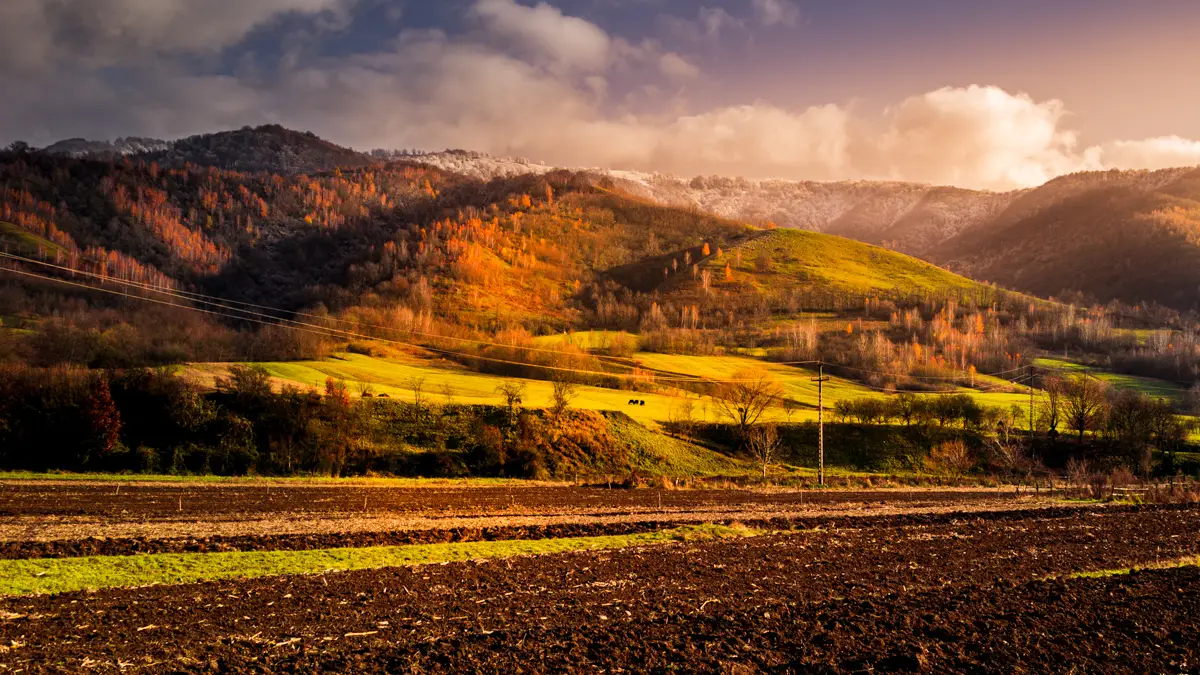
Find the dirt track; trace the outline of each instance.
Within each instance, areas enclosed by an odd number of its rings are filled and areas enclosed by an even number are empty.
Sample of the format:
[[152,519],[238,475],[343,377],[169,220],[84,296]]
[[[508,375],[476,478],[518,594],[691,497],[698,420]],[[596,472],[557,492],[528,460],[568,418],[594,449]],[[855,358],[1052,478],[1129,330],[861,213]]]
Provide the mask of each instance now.
[[979,518],[919,525],[881,522],[863,527],[644,549],[248,581],[0,600],[0,645],[20,644],[0,654],[0,671],[115,672],[223,671],[228,672],[592,672],[598,670],[736,672],[781,671],[1076,672],[1200,672],[1200,571],[1188,568],[1097,580],[1043,581],[1048,575],[1149,563],[1200,553],[1200,511],[1193,509],[1082,512],[1051,518]]

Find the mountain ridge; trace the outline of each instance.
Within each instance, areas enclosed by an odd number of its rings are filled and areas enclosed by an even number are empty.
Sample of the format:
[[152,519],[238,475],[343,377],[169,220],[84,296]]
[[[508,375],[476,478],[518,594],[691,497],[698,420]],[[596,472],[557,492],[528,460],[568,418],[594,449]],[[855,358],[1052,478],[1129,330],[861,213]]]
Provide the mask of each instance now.
[[[1191,208],[1200,195],[1200,180],[1186,180],[1196,170],[1184,167],[1154,171],[1079,172],[1055,178],[1040,186],[1003,193],[906,182],[869,180],[841,181],[754,180],[715,176],[684,179],[668,175],[593,168],[579,171],[606,180],[627,194],[658,203],[767,227],[776,226],[833,234],[903,252],[966,275],[1045,296],[1080,292],[1096,301],[1152,302],[1187,311],[1200,307],[1195,291],[1200,285],[1200,272],[1190,271],[1191,255],[1157,252],[1138,243],[1136,232],[1151,232],[1150,241],[1186,249],[1197,248],[1194,237],[1170,235],[1170,227],[1195,230]],[[426,153],[375,150],[368,154],[332,144],[313,135],[270,125],[171,141],[168,148],[122,155],[177,168],[190,164],[239,171],[297,175],[383,166],[391,163],[420,164],[482,182],[551,175],[559,169],[540,163],[461,150]],[[92,152],[86,142],[76,139],[51,146],[45,152],[111,158],[111,151]],[[1151,282],[1135,274],[1139,268],[1164,264],[1181,267],[1162,271],[1163,283]],[[1087,224],[1102,219],[1107,236],[1092,236]],[[1119,214],[1108,220],[1091,203],[1109,204]],[[1115,269],[1138,277],[1128,293]],[[1095,266],[1081,265],[1080,260],[1097,260]],[[1036,241],[1053,242],[1040,251]],[[1153,195],[1153,199],[1139,201],[1137,195]],[[1181,208],[1185,215],[1168,213]]]

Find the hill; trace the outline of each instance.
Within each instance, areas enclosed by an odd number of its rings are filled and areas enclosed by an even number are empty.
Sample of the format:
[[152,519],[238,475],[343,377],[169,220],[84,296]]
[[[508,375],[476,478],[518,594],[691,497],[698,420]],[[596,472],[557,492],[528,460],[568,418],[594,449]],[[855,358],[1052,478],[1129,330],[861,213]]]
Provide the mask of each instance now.
[[377,164],[383,161],[324,140],[309,132],[293,131],[278,125],[264,125],[216,133],[197,135],[173,141],[144,138],[119,138],[114,141],[92,141],[80,138],[63,140],[40,150],[47,154],[77,158],[108,159],[131,157],[173,168],[179,168],[189,164],[235,171],[292,174],[307,174],[331,171],[338,168],[354,168]]
[[[1061,177],[1036,188],[1000,193],[887,181],[840,181],[832,182],[761,180],[714,176],[685,179],[656,174],[601,170],[627,194],[689,210],[701,211],[729,219],[838,235],[908,253],[975,278],[1043,296],[1078,293],[1095,301],[1153,302],[1184,311],[1196,307],[1191,213],[1197,194],[1193,168],[1163,170],[1087,172]],[[423,156],[416,159],[482,176],[545,172],[546,167],[523,160],[499,159],[473,153],[455,152]]]
[[1200,308],[1200,170],[1175,169],[1155,172],[1110,172],[1062,177],[1022,196],[997,218],[964,231],[929,252],[930,259],[984,279],[1047,297],[1077,291],[1097,301],[1119,300],[1131,305],[1150,301],[1183,311]]
[[657,297],[661,312],[694,311],[698,323],[756,322],[773,317],[788,318],[804,311],[838,311],[886,301],[903,306],[967,299],[985,306],[1001,295],[996,289],[949,272],[913,257],[835,235],[788,229],[756,230],[743,231],[725,242],[712,242],[646,259],[608,271],[606,276],[634,290]]

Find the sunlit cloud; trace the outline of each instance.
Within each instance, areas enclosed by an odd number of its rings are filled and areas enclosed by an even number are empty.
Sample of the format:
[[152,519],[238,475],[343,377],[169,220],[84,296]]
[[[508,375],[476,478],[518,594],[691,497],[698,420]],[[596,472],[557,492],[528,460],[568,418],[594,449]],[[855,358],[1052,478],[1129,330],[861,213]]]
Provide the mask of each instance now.
[[[401,29],[395,38],[366,52],[260,62],[247,56],[231,71],[218,72],[195,67],[196,57],[220,52],[284,16],[303,17],[336,29],[358,6],[351,0],[221,0],[221,9],[202,12],[186,0],[62,0],[52,12],[39,0],[13,0],[0,8],[0,56],[25,50],[22,62],[6,60],[0,71],[0,87],[9,95],[0,110],[0,130],[43,143],[74,134],[102,138],[131,134],[169,137],[271,121],[310,131],[358,148],[465,148],[573,167],[604,167],[689,175],[740,175],[753,178],[906,180],[991,189],[1027,187],[1073,171],[1113,168],[1154,168],[1200,164],[1200,142],[1177,137],[1114,141],[1082,148],[1066,103],[984,85],[940,88],[872,108],[842,101],[795,108],[762,102],[709,106],[678,96],[704,77],[700,59],[667,38],[631,41],[549,3],[527,4],[513,0],[476,0],[467,8],[462,31]],[[694,38],[755,25],[785,27],[802,20],[792,2],[763,0],[748,6],[754,14],[741,17],[707,8],[686,21]],[[48,44],[44,35],[83,37],[72,44]],[[76,25],[92,16],[96,24]]]

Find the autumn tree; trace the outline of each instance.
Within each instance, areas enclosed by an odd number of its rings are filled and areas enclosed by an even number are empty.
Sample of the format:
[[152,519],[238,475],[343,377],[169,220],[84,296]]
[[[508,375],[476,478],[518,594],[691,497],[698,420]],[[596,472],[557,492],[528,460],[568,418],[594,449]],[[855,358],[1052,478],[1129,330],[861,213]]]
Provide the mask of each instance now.
[[937,470],[945,474],[959,479],[974,466],[974,459],[969,449],[962,440],[957,439],[943,442],[931,450],[929,458],[931,465]]
[[84,406],[84,418],[91,441],[90,456],[103,461],[118,451],[121,447],[120,440],[121,421],[119,412],[112,398],[109,382],[105,376],[93,380],[90,384],[89,390]]
[[720,412],[737,426],[740,435],[745,438],[750,427],[758,422],[763,415],[782,398],[783,389],[766,370],[758,368],[740,370],[734,373],[730,380],[721,384],[715,393],[714,400]]

